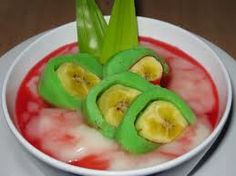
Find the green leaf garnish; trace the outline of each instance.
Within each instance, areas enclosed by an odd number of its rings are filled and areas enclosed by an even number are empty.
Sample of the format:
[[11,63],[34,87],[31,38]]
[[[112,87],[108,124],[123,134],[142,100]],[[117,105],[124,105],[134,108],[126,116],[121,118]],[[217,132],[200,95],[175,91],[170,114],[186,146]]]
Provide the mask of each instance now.
[[138,45],[138,33],[137,20],[135,10],[135,5],[134,0],[115,0],[115,2],[113,6],[112,13],[107,29],[103,43],[101,58],[100,62],[104,64],[105,63],[106,63],[109,58],[109,57],[122,50],[127,49],[134,47]]
[[79,44],[80,52],[92,54],[98,57],[100,57],[105,32],[107,25],[105,20],[102,14],[95,1],[96,0],[76,0],[77,30]]

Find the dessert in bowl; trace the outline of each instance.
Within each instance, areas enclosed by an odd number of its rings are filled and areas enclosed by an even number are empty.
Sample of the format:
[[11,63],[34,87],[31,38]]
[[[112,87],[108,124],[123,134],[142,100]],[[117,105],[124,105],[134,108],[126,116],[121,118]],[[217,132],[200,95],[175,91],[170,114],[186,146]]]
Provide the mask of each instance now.
[[[75,23],[71,23],[55,29],[45,34],[32,43],[18,56],[8,72],[3,85],[2,102],[5,117],[12,131],[23,146],[37,158],[56,169],[74,174],[89,175],[147,175],[152,173],[183,175],[190,171],[209,148],[221,131],[227,119],[231,104],[232,92],[229,77],[227,72],[217,55],[204,43],[192,34],[180,28],[167,23],[156,20],[141,17],[138,18],[140,42],[141,47],[123,51],[113,56],[108,63],[102,66],[88,55],[77,55],[78,49],[75,43],[77,39]],[[74,80],[79,80],[79,86],[70,83],[65,75],[68,69]],[[77,72],[83,73],[83,83],[81,87],[81,77],[77,77]],[[123,57],[128,58],[132,63],[123,62]],[[148,65],[147,69],[140,69],[140,65]],[[154,79],[150,76],[150,72],[155,72]],[[154,112],[159,114],[156,122]],[[79,87],[78,91],[74,91],[75,87]],[[173,130],[166,133],[166,129]],[[136,61],[136,57],[142,58]],[[165,118],[160,121],[159,117]],[[80,98],[74,99],[77,95]],[[91,73],[87,74],[88,69]]]
[[[141,17],[139,20],[139,28],[140,42],[144,45],[152,48],[168,60],[168,63],[173,72],[180,73],[176,76],[172,76],[164,81],[166,86],[171,89],[182,95],[188,103],[194,101],[191,105],[198,118],[197,123],[184,134],[176,141],[158,148],[157,151],[142,155],[128,154],[117,146],[112,140],[104,138],[100,133],[86,125],[82,121],[82,115],[67,110],[41,105],[41,100],[33,97],[38,76],[45,62],[56,55],[66,54],[77,51],[77,47],[73,44],[76,40],[75,22],[68,24],[51,31],[45,34],[35,41],[18,56],[9,71],[4,82],[2,101],[5,117],[11,129],[21,143],[30,152],[41,160],[57,168],[77,174],[92,175],[141,175],[161,172],[166,171],[170,172],[178,166],[184,167],[186,163],[191,163],[190,169],[195,165],[189,161],[203,155],[214,141],[219,134],[227,118],[231,104],[232,92],[229,77],[227,72],[217,55],[204,43],[192,34],[170,24],[156,20]],[[80,156],[83,158],[87,155],[77,150],[87,145],[92,145],[91,153],[86,156],[88,161],[91,154],[99,158],[93,158],[95,166],[81,162],[76,166],[70,165],[62,162],[70,162],[75,165],[77,160]],[[75,132],[75,136],[68,136],[67,140],[64,139],[60,140],[63,136],[63,131],[67,134],[70,130]],[[79,140],[77,134],[87,138],[87,141],[78,146]],[[69,120],[63,122],[63,117],[58,121],[60,114],[64,114]],[[194,98],[199,98],[195,95],[201,95],[200,97],[203,101],[196,100],[200,105],[195,104]],[[62,143],[66,141],[70,142],[75,140],[76,146]],[[46,142],[41,147],[37,143],[35,139]],[[43,114],[34,119],[32,114]],[[46,133],[47,130],[51,131],[52,136]],[[27,94],[27,87],[30,92],[31,96]],[[113,157],[114,162],[108,160]],[[101,171],[101,169],[109,169],[106,171]],[[25,97],[28,102],[23,102]],[[178,169],[183,174],[184,170]],[[19,96],[22,91],[23,96]],[[58,134],[60,129],[62,134]],[[58,151],[61,146],[62,151]],[[62,161],[56,161],[56,158]]]

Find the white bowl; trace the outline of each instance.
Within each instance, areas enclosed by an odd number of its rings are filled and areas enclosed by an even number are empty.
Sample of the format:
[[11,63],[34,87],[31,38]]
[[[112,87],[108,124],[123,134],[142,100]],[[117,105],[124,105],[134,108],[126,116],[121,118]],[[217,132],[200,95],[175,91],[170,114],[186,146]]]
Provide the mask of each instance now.
[[76,33],[76,25],[74,22],[62,26],[50,31],[43,35],[27,47],[15,60],[10,68],[4,81],[2,96],[2,104],[5,118],[11,130],[18,140],[30,154],[36,157],[38,162],[43,164],[43,168],[54,175],[65,175],[70,173],[84,175],[120,176],[139,175],[144,175],[156,173],[166,175],[185,175],[190,172],[197,163],[214,142],[220,133],[227,119],[231,105],[232,97],[232,92],[231,85],[228,73],[224,66],[216,54],[203,42],[194,35],[176,26],[157,20],[140,17],[138,18],[139,26],[139,31],[141,36],[148,36],[165,42],[177,47],[196,59],[202,65],[203,65],[211,76],[216,85],[219,96],[221,118],[213,132],[199,145],[189,152],[177,158],[159,165],[141,169],[125,171],[100,171],[82,168],[66,164],[50,157],[33,147],[21,134],[16,127],[13,121],[16,97],[19,86],[24,77],[33,65],[34,65],[42,58],[59,47],[69,43],[75,42],[77,38]]

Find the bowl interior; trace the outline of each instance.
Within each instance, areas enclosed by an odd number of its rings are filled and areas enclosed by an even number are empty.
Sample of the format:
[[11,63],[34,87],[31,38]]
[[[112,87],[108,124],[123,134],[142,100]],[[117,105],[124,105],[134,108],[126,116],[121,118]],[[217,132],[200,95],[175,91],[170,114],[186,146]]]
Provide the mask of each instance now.
[[[211,76],[217,88],[217,91],[219,95],[220,113],[221,117],[224,113],[227,105],[229,107],[230,91],[231,91],[230,86],[228,75],[225,69],[217,56],[213,52],[210,48],[195,36],[175,26],[156,20],[149,19],[145,18],[139,18],[139,32],[141,36],[145,36],[165,42],[175,46],[194,58],[206,69]],[[75,23],[70,23],[49,32],[44,35],[31,44],[31,45],[18,56],[9,71],[5,81],[4,87],[5,93],[3,96],[3,104],[7,105],[4,106],[9,115],[6,115],[6,117],[10,117],[11,122],[10,123],[14,124],[14,118],[15,102],[18,90],[22,80],[27,73],[37,62],[48,54],[52,51],[66,44],[70,43],[75,42],[77,38],[76,31]]]

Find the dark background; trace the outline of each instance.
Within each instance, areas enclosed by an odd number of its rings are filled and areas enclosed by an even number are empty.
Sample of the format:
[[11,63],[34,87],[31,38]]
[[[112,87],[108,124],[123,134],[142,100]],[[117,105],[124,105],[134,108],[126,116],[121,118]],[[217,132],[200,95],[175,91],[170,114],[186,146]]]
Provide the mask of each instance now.
[[[137,15],[155,18],[161,20],[167,21],[180,26],[209,40],[225,50],[236,59],[236,0],[136,0],[137,10]],[[75,20],[75,0],[0,0],[0,56],[16,45],[28,38],[47,30]],[[114,0],[97,0],[97,2],[105,14],[110,14],[112,4]]]

